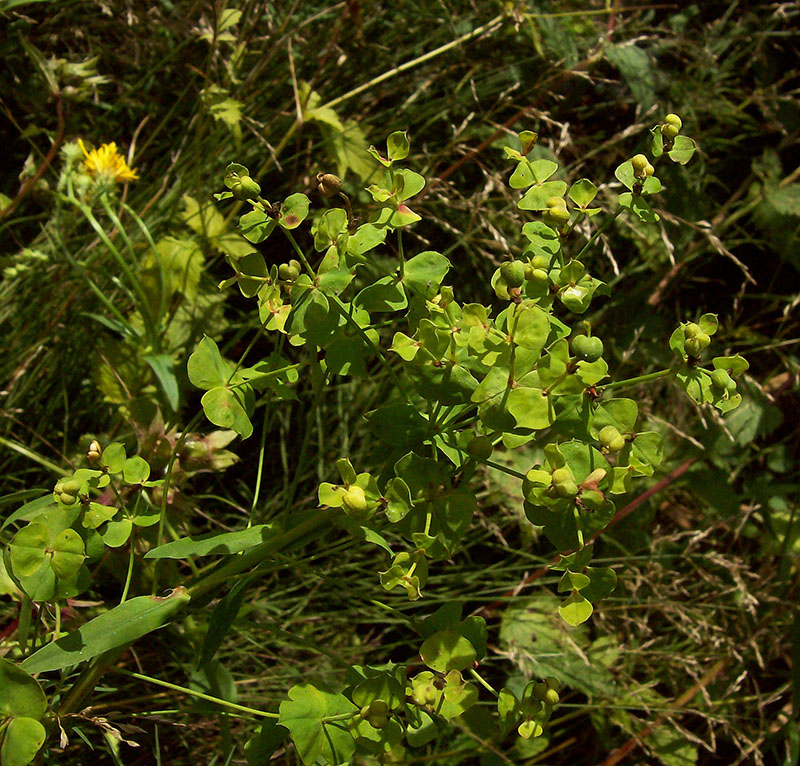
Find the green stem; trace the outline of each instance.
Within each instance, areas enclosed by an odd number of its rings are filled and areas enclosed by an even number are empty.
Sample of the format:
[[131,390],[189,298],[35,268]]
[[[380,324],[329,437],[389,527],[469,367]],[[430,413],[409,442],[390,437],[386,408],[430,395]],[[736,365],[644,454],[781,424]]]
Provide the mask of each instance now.
[[133,533],[129,539],[129,557],[125,583],[120,600],[120,604],[124,603],[127,599],[131,583],[135,560],[133,535]]
[[257,716],[267,718],[280,718],[279,714],[259,710],[235,703],[188,688],[142,674],[118,668],[115,672],[122,674],[122,675],[166,688],[200,699],[207,701],[235,710]]
[[671,368],[662,370],[619,381],[613,381],[598,388],[602,391],[627,385],[632,385],[647,382],[669,376],[675,371]]
[[488,691],[495,697],[499,697],[498,692],[484,679],[473,669],[470,669],[470,674]]
[[[166,520],[169,489],[172,475],[172,471],[180,448],[193,429],[199,422],[202,418],[204,413],[201,409],[192,419],[183,431],[171,453],[165,474],[164,482],[161,488],[162,492],[161,504],[159,522],[157,536],[157,545],[163,545],[163,537]],[[161,559],[157,559],[154,563],[153,574],[153,580],[151,592],[154,596],[158,594],[159,574],[159,566]]]
[[602,225],[598,228],[579,252],[575,257],[575,260],[580,260],[581,258],[594,242],[622,212],[623,208],[620,207],[611,217],[606,219]]

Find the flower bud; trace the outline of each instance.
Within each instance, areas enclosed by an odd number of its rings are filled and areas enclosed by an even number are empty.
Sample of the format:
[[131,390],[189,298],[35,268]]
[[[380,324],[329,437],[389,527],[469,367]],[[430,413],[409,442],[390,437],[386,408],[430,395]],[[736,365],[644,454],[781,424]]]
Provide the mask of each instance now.
[[98,440],[94,440],[90,443],[87,454],[87,457],[90,462],[96,462],[100,459],[102,450]]

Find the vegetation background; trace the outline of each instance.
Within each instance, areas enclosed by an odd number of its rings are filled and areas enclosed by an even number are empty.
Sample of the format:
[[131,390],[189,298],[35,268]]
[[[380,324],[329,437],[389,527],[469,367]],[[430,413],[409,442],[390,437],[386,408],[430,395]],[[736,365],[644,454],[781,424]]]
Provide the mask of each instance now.
[[[604,190],[618,164],[646,146],[647,128],[676,111],[701,149],[685,173],[666,171],[661,223],[636,228],[622,218],[606,233],[592,272],[617,288],[590,316],[618,371],[659,369],[670,359],[666,340],[676,324],[710,310],[721,317],[720,348],[749,358],[745,404],[723,421],[660,383],[641,391],[640,409],[667,440],[667,458],[652,486],[602,538],[596,556],[620,571],[619,589],[579,631],[532,620],[530,606],[552,597],[555,578],[541,569],[552,553],[521,515],[508,487],[486,475],[481,513],[466,553],[433,579],[423,602],[413,605],[380,590],[373,555],[345,540],[296,560],[256,589],[222,648],[216,677],[192,675],[193,654],[205,628],[199,615],[136,650],[125,662],[158,669],[160,678],[258,706],[274,707],[292,683],[336,678],[340,661],[413,661],[409,638],[373,601],[414,612],[458,600],[467,612],[480,608],[490,624],[489,678],[554,673],[571,680],[545,737],[513,749],[483,739],[478,725],[457,730],[407,759],[413,764],[797,764],[800,760],[800,615],[797,610],[800,537],[798,494],[800,291],[799,2],[628,3],[612,0],[502,2],[349,0],[345,2],[164,0],[152,3],[0,0],[2,137],[0,335],[0,513],[10,513],[31,489],[50,488],[64,466],[79,464],[91,438],[134,440],[150,460],[199,409],[199,396],[182,373],[176,400],[164,401],[142,350],[119,340],[105,303],[87,289],[67,256],[91,260],[104,295],[128,317],[136,312],[101,242],[87,226],[54,227],[52,197],[65,141],[118,142],[141,177],[123,193],[157,242],[186,265],[172,292],[168,351],[180,371],[204,331],[219,339],[230,357],[246,345],[250,306],[215,286],[230,274],[222,256],[237,242],[230,219],[209,205],[229,161],[248,164],[270,199],[313,189],[316,172],[337,172],[357,209],[374,166],[364,149],[397,129],[410,131],[411,166],[429,178],[406,248],[437,249],[453,261],[461,298],[485,301],[490,276],[513,243],[522,220],[509,189],[501,147],[521,128],[539,131],[541,156],[557,156],[570,178],[591,177]],[[112,746],[102,723],[89,718],[54,763],[82,763],[90,746],[100,763],[241,763],[252,724],[117,674],[95,696],[92,710],[137,745]],[[222,444],[206,445],[208,460],[185,473],[177,500],[183,533],[234,528],[253,506],[265,520],[278,510],[299,447],[292,435],[307,423],[306,411],[289,402],[231,456]],[[300,479],[297,503],[308,503],[340,454],[369,455],[369,439],[354,420],[388,385],[378,377],[328,396],[316,414],[317,456]],[[0,580],[0,642],[18,607]],[[141,284],[152,278],[146,238],[136,232]],[[270,239],[263,252],[270,264],[287,260],[286,248]],[[106,573],[114,588],[125,569],[109,558]],[[275,762],[296,763],[288,752]]]

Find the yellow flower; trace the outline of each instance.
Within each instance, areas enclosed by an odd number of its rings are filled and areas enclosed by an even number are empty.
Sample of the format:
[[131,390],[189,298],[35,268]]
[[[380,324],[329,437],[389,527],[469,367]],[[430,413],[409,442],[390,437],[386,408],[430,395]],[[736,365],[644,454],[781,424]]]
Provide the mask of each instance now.
[[125,160],[118,152],[115,142],[103,144],[99,148],[88,151],[81,138],[77,140],[85,157],[84,170],[95,179],[103,178],[115,182],[127,182],[137,180],[138,176],[135,171],[128,166]]

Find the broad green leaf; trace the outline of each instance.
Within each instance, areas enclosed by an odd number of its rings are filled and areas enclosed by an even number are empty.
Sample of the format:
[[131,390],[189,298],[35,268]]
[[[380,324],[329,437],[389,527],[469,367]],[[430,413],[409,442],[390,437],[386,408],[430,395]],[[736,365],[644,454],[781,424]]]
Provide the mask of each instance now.
[[387,141],[387,157],[394,162],[403,160],[408,156],[410,149],[410,143],[407,135],[407,131],[395,131],[388,136]]
[[659,221],[661,217],[654,211],[641,195],[633,195],[630,191],[619,195],[619,203],[621,207],[627,209],[637,217],[640,221],[650,223]]
[[141,596],[133,598],[96,617],[69,634],[45,646],[26,659],[20,666],[28,673],[37,673],[63,669],[88,660],[114,648],[127,645],[165,625],[171,616],[187,604],[190,598],[185,588],[180,586],[167,597]]
[[518,427],[536,430],[541,430],[550,426],[555,422],[556,417],[551,397],[544,395],[542,389],[525,387],[521,387],[510,390],[507,399],[507,410],[514,418]]
[[341,720],[331,724],[323,722],[326,717],[350,713],[354,715],[359,711],[343,694],[333,694],[322,691],[310,684],[293,686],[289,691],[289,700],[281,702],[279,710],[280,714],[278,722],[289,731],[298,753],[304,764],[311,766],[321,758],[331,764],[342,764],[349,763],[355,749],[354,739]]
[[224,387],[216,387],[206,392],[200,400],[207,418],[215,425],[225,428],[229,428],[235,431],[244,438],[248,438],[252,433],[253,427],[243,401],[238,397],[243,396],[244,385],[234,391]]
[[574,627],[584,623],[591,615],[593,611],[593,605],[579,593],[575,591],[558,607],[558,611],[564,621]]
[[297,228],[307,217],[309,208],[309,199],[305,194],[299,193],[295,193],[286,198],[282,204],[280,210],[280,214],[277,220],[278,224],[282,227],[289,230]]
[[122,473],[126,456],[125,450],[123,445],[115,442],[107,446],[101,454],[100,465],[106,468],[109,474],[118,474]]
[[589,179],[583,178],[573,183],[570,188],[568,194],[571,200],[577,205],[582,208],[586,208],[595,198],[597,194],[597,188]]
[[51,565],[58,578],[67,579],[76,573],[83,563],[85,557],[83,540],[74,529],[65,529],[57,534],[50,545],[50,550],[52,550]]
[[427,666],[434,670],[444,673],[453,670],[463,670],[471,667],[477,658],[476,652],[469,640],[455,632],[450,630],[436,632],[426,640],[420,649],[420,657]]
[[150,472],[150,466],[146,460],[140,456],[133,456],[126,460],[123,467],[123,478],[126,483],[131,484],[142,484],[149,478]]
[[241,216],[239,220],[239,228],[243,236],[250,242],[257,244],[267,239],[274,229],[276,225],[275,219],[266,214],[264,211],[256,209],[249,212]]
[[14,717],[8,724],[2,733],[3,741],[0,750],[0,762],[5,766],[27,766],[35,757],[44,743],[47,735],[45,728],[39,721],[28,717]]
[[266,541],[275,531],[275,526],[271,524],[260,524],[240,531],[221,533],[213,533],[183,538],[157,547],[147,552],[143,558],[150,559],[183,559],[192,556],[227,555],[245,551],[255,547]]
[[680,135],[675,138],[673,148],[667,153],[671,160],[679,164],[684,165],[690,161],[697,148],[695,141],[689,137]]
[[227,384],[233,371],[232,363],[222,357],[215,341],[208,336],[204,336],[194,351],[190,356],[187,365],[187,371],[190,382],[197,388],[210,389]]
[[552,197],[560,197],[564,195],[568,185],[562,181],[548,181],[541,184],[532,186],[518,202],[518,207],[522,210],[544,210],[547,206],[547,200]]
[[0,689],[4,690],[0,697],[0,718],[17,717],[24,717],[39,719],[43,717],[47,707],[47,699],[37,681],[16,664],[0,656]]
[[353,302],[357,307],[362,308],[370,312],[391,312],[403,309],[407,306],[407,298],[401,283],[394,276],[387,276],[379,279],[370,285],[362,289],[355,298]]
[[114,548],[122,547],[128,540],[132,530],[133,523],[131,519],[125,517],[115,521],[111,520],[98,530],[101,537],[105,545]]
[[617,582],[617,576],[615,571],[610,567],[586,567],[585,574],[591,582],[581,590],[581,595],[588,600],[595,603],[609,596],[615,589]]
[[430,298],[437,293],[442,281],[448,272],[451,266],[450,262],[446,257],[435,251],[425,251],[409,259],[405,264],[403,270],[403,283],[414,293]]

